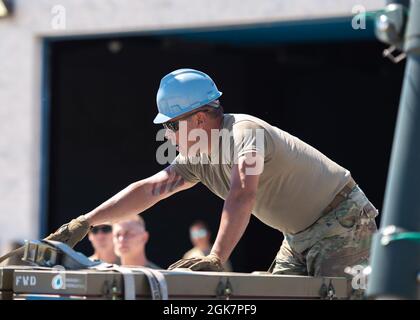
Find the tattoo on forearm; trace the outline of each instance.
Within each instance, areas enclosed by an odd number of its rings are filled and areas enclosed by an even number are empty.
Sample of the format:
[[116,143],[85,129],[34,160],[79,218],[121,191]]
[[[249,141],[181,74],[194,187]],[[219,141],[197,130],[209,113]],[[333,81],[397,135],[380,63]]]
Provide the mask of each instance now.
[[173,170],[169,171],[169,176],[167,180],[163,182],[155,183],[153,185],[152,192],[153,196],[163,195],[164,194],[173,192],[177,187],[182,186],[185,182],[183,178]]

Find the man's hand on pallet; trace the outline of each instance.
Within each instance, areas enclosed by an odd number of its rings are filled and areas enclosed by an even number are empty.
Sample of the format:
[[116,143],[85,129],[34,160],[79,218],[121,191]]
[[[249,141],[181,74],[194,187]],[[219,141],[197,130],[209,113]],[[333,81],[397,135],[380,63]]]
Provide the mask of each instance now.
[[223,271],[223,269],[220,258],[215,254],[210,254],[203,257],[199,257],[186,259],[182,259],[170,265],[168,269],[172,270],[176,268],[187,268],[193,271]]
[[[90,224],[83,215],[77,218],[72,220],[68,223],[63,225],[55,232],[51,234],[43,240],[51,240],[63,242],[72,248],[86,236],[90,228]],[[9,252],[2,256],[0,256],[0,263],[8,259],[13,256],[20,257],[19,260],[23,255],[25,246],[21,246],[21,247]]]
[[73,248],[73,247],[85,237],[89,231],[90,227],[89,223],[83,215],[82,215],[77,218],[70,221],[70,222],[63,225],[55,232],[46,237],[45,240],[50,240],[62,242]]

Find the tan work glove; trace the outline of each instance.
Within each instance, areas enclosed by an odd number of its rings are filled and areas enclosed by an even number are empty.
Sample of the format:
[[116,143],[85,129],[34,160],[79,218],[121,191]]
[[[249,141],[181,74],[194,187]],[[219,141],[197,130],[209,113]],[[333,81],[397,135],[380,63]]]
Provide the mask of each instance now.
[[[82,240],[87,234],[89,232],[90,226],[86,218],[82,215],[77,218],[72,220],[68,223],[63,225],[55,232],[51,234],[43,240],[48,240],[59,241],[64,243],[73,248],[76,244]],[[16,256],[20,259],[23,255],[25,246],[23,246],[0,257],[0,263],[8,259],[12,256]]]
[[210,254],[204,257],[191,258],[187,259],[182,259],[169,266],[168,270],[172,270],[176,268],[187,268],[193,271],[224,271],[219,257],[215,254]]
[[82,215],[77,218],[70,221],[70,222],[63,225],[55,232],[51,234],[43,240],[50,240],[62,242],[73,248],[73,247],[85,237],[89,231],[90,227],[89,223],[83,215]]

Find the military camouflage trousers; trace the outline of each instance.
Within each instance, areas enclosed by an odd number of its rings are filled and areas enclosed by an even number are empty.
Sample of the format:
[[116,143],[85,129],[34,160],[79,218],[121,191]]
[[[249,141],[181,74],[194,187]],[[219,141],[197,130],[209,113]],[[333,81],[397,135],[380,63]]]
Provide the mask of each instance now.
[[[351,280],[353,276],[348,273],[349,268],[369,265],[369,258],[372,235],[376,232],[377,228],[375,221],[378,212],[359,187],[355,186],[346,199],[334,209],[327,213],[306,229],[296,234],[285,234],[283,242],[270,271],[274,274],[303,275],[314,276],[344,276]],[[351,298],[361,298],[363,294],[362,290],[355,290],[351,286],[351,281],[349,281],[349,294]]]

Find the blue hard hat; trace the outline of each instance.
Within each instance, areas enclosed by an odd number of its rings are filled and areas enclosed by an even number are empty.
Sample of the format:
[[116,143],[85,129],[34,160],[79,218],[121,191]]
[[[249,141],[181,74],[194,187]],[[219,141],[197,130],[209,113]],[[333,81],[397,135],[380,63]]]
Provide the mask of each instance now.
[[157,124],[163,123],[207,104],[219,98],[223,94],[217,88],[212,79],[206,74],[197,70],[184,68],[173,71],[162,78],[157,95],[156,100],[158,108],[158,113],[153,122]]

